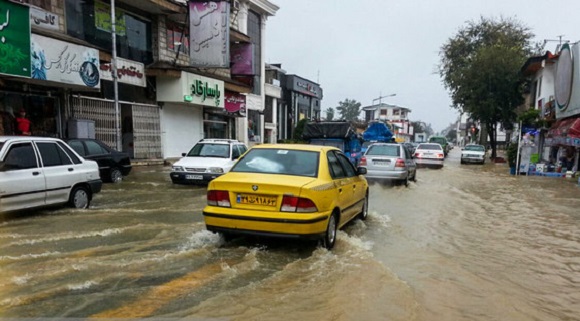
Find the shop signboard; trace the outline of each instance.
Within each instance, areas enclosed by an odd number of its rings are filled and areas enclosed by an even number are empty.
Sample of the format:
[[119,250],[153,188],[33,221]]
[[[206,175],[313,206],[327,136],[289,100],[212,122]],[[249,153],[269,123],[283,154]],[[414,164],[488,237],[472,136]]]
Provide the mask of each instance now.
[[225,96],[225,108],[228,113],[234,113],[240,116],[246,116],[246,96],[235,92],[226,91]]
[[[146,81],[144,68],[144,64],[139,62],[129,60],[121,58],[117,58],[117,66],[118,82],[133,85],[141,87],[146,87]],[[101,75],[101,79],[104,80],[113,81],[111,63],[101,63],[100,66]]]
[[31,42],[31,52],[32,78],[37,79],[82,86],[94,88],[100,88],[99,55],[99,51],[95,49],[66,42],[32,33]]
[[[109,4],[98,1],[94,1],[94,5],[95,27],[100,30],[110,33],[112,32],[111,13],[111,8]],[[115,7],[115,31],[116,35],[121,36],[126,36],[126,31],[125,12],[121,9]]]
[[563,43],[557,62],[555,77],[555,104],[556,118],[561,119],[580,114],[580,86],[577,86],[578,81],[580,81],[580,43],[573,44]]
[[43,10],[39,8],[31,7],[30,10],[30,21],[31,25],[37,26],[41,28],[52,30],[59,30],[59,15]]
[[157,77],[156,81],[157,87],[157,100],[161,102],[171,102],[193,104],[211,107],[224,108],[224,81],[186,72],[181,72],[180,78],[161,77]]
[[253,59],[254,55],[254,45],[249,43],[240,43],[236,44],[231,44],[231,75],[255,75],[255,71]]
[[189,8],[190,40],[190,65],[198,67],[223,67],[230,68],[229,37],[229,33],[230,5],[228,1],[205,1],[201,2],[189,1]]
[[29,7],[4,0],[0,0],[0,73],[14,76],[27,77],[31,77],[31,53],[30,12]]

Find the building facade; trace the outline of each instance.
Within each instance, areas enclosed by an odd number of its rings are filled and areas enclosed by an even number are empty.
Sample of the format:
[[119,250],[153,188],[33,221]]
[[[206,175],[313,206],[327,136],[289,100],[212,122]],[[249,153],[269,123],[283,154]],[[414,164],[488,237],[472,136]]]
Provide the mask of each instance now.
[[362,108],[366,122],[376,120],[388,122],[393,129],[394,138],[399,142],[410,142],[414,140],[414,129],[409,119],[409,113],[411,113],[411,109],[404,107],[383,103],[379,103],[379,104],[368,106]]
[[[0,95],[1,135],[14,133],[11,119],[23,108],[31,119],[33,135],[61,137],[77,137],[80,133],[77,129],[84,126],[93,127],[94,136],[113,147],[130,153],[132,157],[145,159],[178,157],[201,138],[234,138],[247,142],[262,142],[265,132],[263,113],[266,103],[264,76],[265,29],[267,18],[274,15],[279,7],[266,0],[203,2],[189,2],[181,0],[115,0],[115,23],[112,23],[111,2],[98,0],[24,0],[19,2],[0,0],[0,10],[10,12],[11,24],[3,33],[12,49],[9,56],[0,58]],[[217,35],[207,26],[216,22],[220,25]],[[217,56],[222,61],[212,61]]]

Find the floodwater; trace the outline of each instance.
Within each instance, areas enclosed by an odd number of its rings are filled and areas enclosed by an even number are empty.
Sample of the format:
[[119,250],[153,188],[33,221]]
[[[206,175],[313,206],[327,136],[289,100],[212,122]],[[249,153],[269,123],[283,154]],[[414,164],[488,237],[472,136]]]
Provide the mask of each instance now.
[[90,210],[55,209],[0,216],[0,318],[7,318],[145,318],[185,318],[191,320],[474,320],[580,320],[580,188],[575,181],[558,178],[510,176],[506,164],[460,165],[458,148],[452,150],[442,170],[419,169],[417,182],[406,187],[371,185],[369,220],[352,223],[339,233],[335,249],[329,252],[312,244],[241,238],[228,243],[205,229],[201,212],[205,202],[205,187],[171,185],[168,167],[138,167],[122,184],[108,185],[95,197]]

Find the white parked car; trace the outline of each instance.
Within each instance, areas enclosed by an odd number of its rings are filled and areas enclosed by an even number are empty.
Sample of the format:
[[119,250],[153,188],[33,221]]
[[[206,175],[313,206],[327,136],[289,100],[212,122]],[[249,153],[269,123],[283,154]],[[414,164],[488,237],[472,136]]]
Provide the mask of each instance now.
[[60,139],[41,137],[15,136],[0,136],[0,213],[22,210],[52,205],[67,204],[75,208],[88,208],[94,194],[100,192],[102,184],[97,163],[91,160],[85,160]]
[[442,168],[444,164],[445,153],[443,148],[440,144],[436,143],[420,143],[415,150],[415,154],[414,157],[416,165],[419,166],[433,167]]
[[486,151],[484,145],[472,144],[468,144],[462,149],[461,154],[461,161],[460,159],[461,164],[469,163],[473,163],[484,164],[485,162],[485,157]]
[[178,184],[205,184],[229,171],[239,157],[245,153],[248,149],[245,144],[236,140],[228,139],[202,139],[187,153],[182,154],[183,158],[173,164],[170,176],[173,183]]

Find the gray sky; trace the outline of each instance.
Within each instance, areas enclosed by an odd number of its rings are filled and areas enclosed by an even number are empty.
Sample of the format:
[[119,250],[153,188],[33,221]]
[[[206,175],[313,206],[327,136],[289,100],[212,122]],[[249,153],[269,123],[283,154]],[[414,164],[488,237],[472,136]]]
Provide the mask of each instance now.
[[[451,107],[449,95],[437,73],[440,47],[470,20],[478,21],[481,16],[497,19],[501,17],[514,18],[529,28],[536,36],[535,41],[557,40],[560,35],[572,42],[580,41],[580,0],[554,0],[550,1],[526,0],[405,0],[401,1],[379,0],[269,0],[280,7],[276,15],[268,19],[266,27],[266,49],[265,62],[270,63],[280,63],[289,74],[295,74],[320,84],[324,93],[322,108],[335,107],[346,98],[358,100],[364,106],[370,105],[376,97],[395,93],[394,97],[384,98],[382,102],[406,107],[412,110],[409,118],[413,121],[421,120],[432,124],[434,131],[440,131],[457,119],[458,112]],[[553,52],[558,42],[547,42],[546,49]]]

